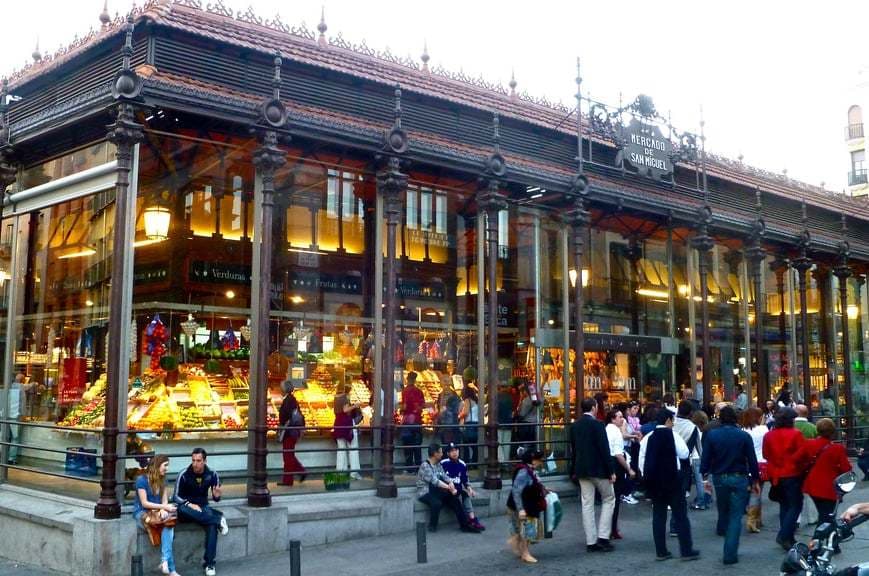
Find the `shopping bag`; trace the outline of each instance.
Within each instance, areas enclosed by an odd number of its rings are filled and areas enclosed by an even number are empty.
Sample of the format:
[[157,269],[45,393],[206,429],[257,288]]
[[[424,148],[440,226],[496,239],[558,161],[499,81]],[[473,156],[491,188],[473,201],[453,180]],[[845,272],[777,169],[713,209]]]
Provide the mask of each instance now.
[[543,536],[543,529],[541,521],[539,518],[526,517],[526,518],[520,521],[521,533],[522,538],[530,542],[538,542]]
[[547,533],[554,532],[560,523],[563,515],[563,509],[558,495],[554,492],[549,491],[546,496],[546,512],[545,517],[546,525],[545,530]]
[[551,474],[555,472],[557,468],[556,460],[553,452],[551,452],[549,456],[546,458],[545,467],[547,473]]

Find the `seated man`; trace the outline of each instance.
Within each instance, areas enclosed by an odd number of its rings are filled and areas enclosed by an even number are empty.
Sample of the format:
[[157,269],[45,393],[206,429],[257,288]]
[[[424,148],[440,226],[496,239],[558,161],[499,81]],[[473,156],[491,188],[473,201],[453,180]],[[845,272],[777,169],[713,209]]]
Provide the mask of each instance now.
[[455,443],[451,443],[447,446],[446,451],[448,458],[442,460],[441,464],[445,471],[449,479],[457,490],[457,495],[460,499],[462,503],[464,511],[468,518],[469,524],[482,531],[486,528],[480,523],[474,512],[473,507],[472,498],[476,495],[469,483],[467,472],[467,466],[464,461],[459,458],[459,448]]
[[205,550],[203,561],[206,576],[216,576],[215,563],[218,528],[223,536],[228,533],[228,525],[222,513],[208,505],[210,488],[214,502],[220,501],[222,490],[218,474],[206,466],[207,452],[201,448],[194,448],[191,457],[191,464],[186,470],[179,474],[176,483],[174,498],[180,520],[195,522],[205,528]]
[[441,508],[446,505],[453,510],[462,531],[480,533],[479,529],[470,524],[464,510],[456,488],[450,480],[441,464],[443,452],[439,443],[432,443],[428,448],[428,458],[421,463],[418,473],[416,483],[418,495],[418,500],[428,505],[430,509],[429,531],[436,532]]

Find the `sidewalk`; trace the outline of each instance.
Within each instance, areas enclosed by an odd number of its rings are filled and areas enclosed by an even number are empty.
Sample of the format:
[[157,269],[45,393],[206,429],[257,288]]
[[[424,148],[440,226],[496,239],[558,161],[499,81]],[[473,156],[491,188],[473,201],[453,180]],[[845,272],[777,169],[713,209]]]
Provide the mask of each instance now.
[[[619,572],[658,576],[670,575],[675,571],[690,571],[693,576],[718,576],[722,571],[738,574],[750,572],[756,576],[777,576],[784,552],[774,543],[778,522],[778,505],[765,501],[764,517],[765,525],[760,534],[742,534],[740,549],[740,564],[725,567],[721,562],[723,539],[714,535],[715,510],[691,511],[689,517],[696,546],[701,552],[701,560],[686,565],[678,561],[656,562],[651,532],[651,505],[645,502],[632,506],[622,505],[620,527],[624,540],[614,542],[616,552],[608,554],[586,554],[577,501],[565,502],[565,519],[553,538],[534,546],[533,553],[541,563],[533,567],[522,564],[511,555],[505,544],[508,534],[507,519],[501,516],[485,519],[487,530],[481,535],[460,533],[453,525],[444,525],[438,533],[428,535],[428,572],[469,575],[526,573],[545,574],[612,574],[616,564]],[[416,563],[415,533],[397,536],[367,539],[301,549],[302,575],[359,576],[408,576],[420,574],[424,568]],[[262,557],[255,560],[218,564],[219,576],[276,576],[289,574],[289,553]],[[869,524],[859,527],[856,539],[842,545],[843,553],[835,558],[838,567],[869,560]],[[869,500],[869,483],[862,483],[858,489],[846,497],[844,505]],[[800,528],[801,539],[805,541],[811,536],[814,526]],[[671,539],[671,550],[678,555],[676,539]]]
[[[764,528],[760,534],[741,534],[740,563],[734,566],[721,565],[722,539],[714,535],[715,510],[689,512],[695,546],[701,553],[701,559],[686,565],[679,561],[655,562],[651,531],[651,505],[645,502],[632,506],[622,505],[620,529],[626,539],[614,542],[617,551],[607,554],[586,554],[577,501],[565,501],[565,517],[554,537],[534,546],[533,553],[541,562],[533,567],[521,563],[512,556],[505,546],[508,530],[506,517],[501,516],[483,519],[488,529],[483,534],[467,534],[459,532],[454,524],[443,524],[439,533],[427,534],[428,567],[416,563],[415,533],[357,540],[303,548],[301,554],[301,573],[305,576],[416,576],[424,571],[472,576],[490,574],[528,574],[532,572],[537,576],[574,575],[611,575],[616,567],[618,572],[648,576],[670,576],[675,572],[691,572],[691,576],[720,576],[722,571],[734,575],[750,572],[755,576],[777,576],[784,553],[774,542],[778,521],[777,505],[764,500]],[[286,576],[290,574],[289,556],[287,552],[234,562],[217,562],[219,576]],[[834,560],[838,568],[869,560],[869,523],[858,528],[856,539],[842,545],[843,553]],[[57,573],[22,566],[0,560],[0,573],[4,576],[57,576]],[[846,497],[844,506],[869,499],[869,483],[861,483],[855,491]],[[815,527],[801,527],[800,539],[806,541]],[[183,576],[200,575],[202,571],[189,568],[181,571]],[[676,539],[670,539],[671,552],[678,553]],[[157,574],[147,567],[145,574]]]

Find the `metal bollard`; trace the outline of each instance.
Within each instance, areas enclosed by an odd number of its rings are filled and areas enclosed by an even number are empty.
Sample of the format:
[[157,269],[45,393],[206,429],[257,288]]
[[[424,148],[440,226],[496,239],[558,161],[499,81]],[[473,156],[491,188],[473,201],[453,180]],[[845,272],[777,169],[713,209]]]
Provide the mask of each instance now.
[[300,553],[301,543],[297,540],[290,540],[290,576],[301,576],[301,564]]
[[427,528],[425,522],[420,521],[416,523],[417,556],[417,563],[427,563]]
[[141,554],[134,554],[131,558],[131,565],[130,572],[131,576],[144,576],[143,569],[143,559]]

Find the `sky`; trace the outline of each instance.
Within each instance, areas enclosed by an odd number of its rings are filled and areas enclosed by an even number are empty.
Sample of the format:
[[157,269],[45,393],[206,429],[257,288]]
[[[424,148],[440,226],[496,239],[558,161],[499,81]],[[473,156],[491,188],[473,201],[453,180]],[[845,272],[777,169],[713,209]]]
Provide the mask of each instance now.
[[[672,115],[673,124],[681,130],[698,131],[702,110],[708,151],[734,158],[742,154],[746,163],[813,184],[825,182],[828,191],[844,190],[849,164],[844,138],[849,88],[856,83],[860,69],[869,75],[869,46],[866,42],[869,2],[862,0],[829,0],[822,2],[771,0],[617,2],[494,1],[260,0],[222,0],[229,9],[245,11],[250,4],[259,16],[271,19],[277,12],[286,24],[306,23],[313,31],[324,9],[328,37],[341,33],[346,40],[418,58],[427,42],[430,64],[507,85],[513,72],[520,90],[573,106],[577,56],[582,60],[583,93],[606,103],[629,102],[642,93],[652,97],[659,112]],[[104,0],[30,0],[4,3],[0,39],[0,77],[27,62],[38,40],[42,52],[53,52],[98,24]],[[125,13],[134,3],[129,0],[108,0],[109,11]]]

